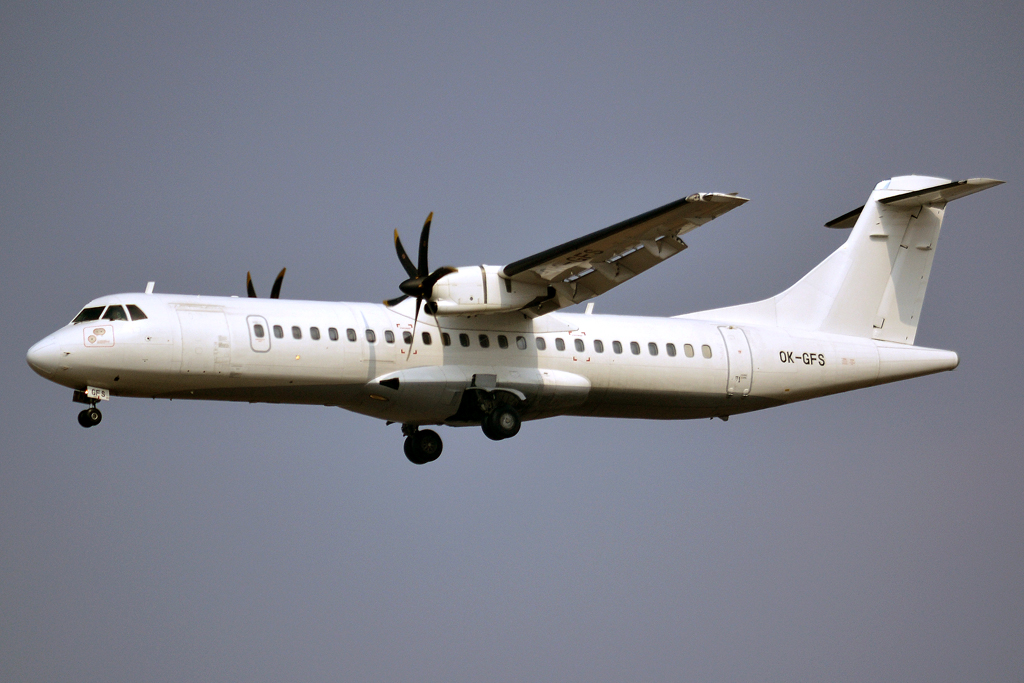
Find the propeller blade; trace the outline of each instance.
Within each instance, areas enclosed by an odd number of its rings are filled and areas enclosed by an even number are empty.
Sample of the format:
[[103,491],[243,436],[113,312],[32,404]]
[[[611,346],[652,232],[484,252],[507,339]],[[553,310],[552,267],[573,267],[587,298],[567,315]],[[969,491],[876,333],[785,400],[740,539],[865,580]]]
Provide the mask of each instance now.
[[419,277],[415,267],[401,243],[397,229],[394,231],[394,239],[397,255],[403,267],[410,278],[414,278]]
[[247,293],[249,298],[258,298],[254,288],[252,281],[251,275],[251,271],[247,273]]
[[391,307],[397,305],[409,297],[404,294],[394,299],[386,300],[383,302],[385,306]]
[[428,260],[428,249],[429,235],[433,213],[430,211],[422,229],[419,244],[418,265],[417,276],[424,277],[429,273]]
[[282,268],[282,269],[275,279],[270,296],[270,298],[275,299],[279,298],[282,282],[287,268]]

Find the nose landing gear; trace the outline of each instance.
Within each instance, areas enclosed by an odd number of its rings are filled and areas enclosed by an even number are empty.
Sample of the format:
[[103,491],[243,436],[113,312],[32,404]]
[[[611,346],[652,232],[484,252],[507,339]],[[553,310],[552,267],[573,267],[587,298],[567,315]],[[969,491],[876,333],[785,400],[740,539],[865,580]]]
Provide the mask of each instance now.
[[100,423],[102,416],[101,412],[94,406],[80,412],[78,416],[78,421],[81,426],[87,428],[94,426]]
[[443,447],[443,443],[439,435],[434,430],[419,430],[417,425],[403,425],[402,431],[406,436],[404,451],[406,456],[412,464],[421,465],[435,461],[441,454]]
[[105,389],[98,389],[94,387],[87,387],[87,390],[75,390],[72,397],[73,402],[90,406],[78,414],[78,423],[84,428],[88,428],[99,424],[102,418],[102,414],[96,407],[99,400],[109,400],[109,391]]

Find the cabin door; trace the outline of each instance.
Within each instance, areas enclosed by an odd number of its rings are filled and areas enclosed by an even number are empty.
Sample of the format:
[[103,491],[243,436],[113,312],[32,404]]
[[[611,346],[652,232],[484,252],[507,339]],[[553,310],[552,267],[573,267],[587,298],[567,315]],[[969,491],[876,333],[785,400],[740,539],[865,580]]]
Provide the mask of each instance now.
[[227,322],[225,314],[221,311],[183,310],[177,310],[181,331],[181,360],[180,373],[185,374],[208,374],[217,375],[230,373],[230,341]]
[[741,329],[730,326],[719,328],[725,342],[728,361],[728,368],[727,397],[735,396],[744,397],[750,394],[752,379],[752,359],[748,340]]

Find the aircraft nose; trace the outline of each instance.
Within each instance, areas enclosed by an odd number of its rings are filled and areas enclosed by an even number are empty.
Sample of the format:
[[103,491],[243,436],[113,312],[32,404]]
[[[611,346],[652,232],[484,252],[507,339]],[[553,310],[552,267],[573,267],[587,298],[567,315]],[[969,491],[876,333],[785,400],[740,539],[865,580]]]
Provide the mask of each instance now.
[[34,344],[27,352],[27,362],[33,370],[42,376],[48,378],[52,376],[57,368],[61,353],[58,343],[50,336]]

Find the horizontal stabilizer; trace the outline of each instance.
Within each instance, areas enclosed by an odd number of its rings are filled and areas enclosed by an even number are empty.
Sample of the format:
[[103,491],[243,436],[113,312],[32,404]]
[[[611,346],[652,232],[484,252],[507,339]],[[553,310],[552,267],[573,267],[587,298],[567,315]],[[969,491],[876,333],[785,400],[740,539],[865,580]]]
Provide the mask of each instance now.
[[985,178],[975,178],[966,180],[955,181],[931,187],[879,199],[879,203],[890,206],[901,207],[910,207],[921,206],[929,204],[945,203],[1001,184],[1005,181]]
[[836,229],[845,229],[854,227],[857,220],[865,207],[863,204],[862,206],[841,216],[826,223],[825,227]]
[[[931,204],[944,203],[1002,184],[1003,181],[985,178],[974,178],[966,180],[954,181],[922,189],[886,197],[878,200],[880,204],[902,208],[909,208]],[[862,206],[826,223],[825,227],[836,229],[845,229],[854,227],[865,206]]]

